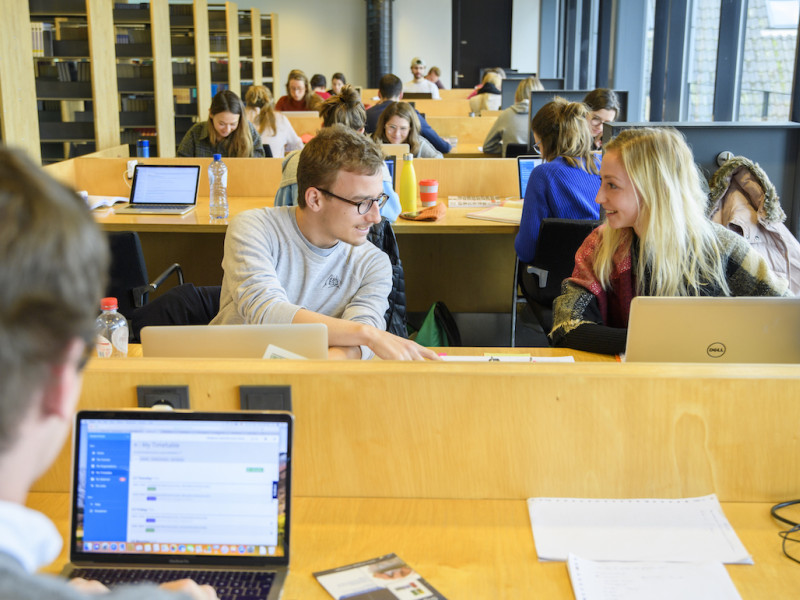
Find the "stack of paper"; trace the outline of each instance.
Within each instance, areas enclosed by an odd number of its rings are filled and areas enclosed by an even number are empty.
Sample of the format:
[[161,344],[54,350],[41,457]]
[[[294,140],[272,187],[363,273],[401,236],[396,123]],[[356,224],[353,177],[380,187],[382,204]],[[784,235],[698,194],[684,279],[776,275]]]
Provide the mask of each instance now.
[[[609,499],[531,498],[528,503],[536,550],[540,560],[569,560],[569,571],[576,598],[590,600],[609,598],[740,598],[721,563],[753,564],[752,560],[725,516],[715,494],[703,497],[680,499]],[[694,589],[698,595],[686,596],[683,589]],[[712,594],[704,593],[709,589],[725,591]],[[665,592],[671,584],[675,592]]]

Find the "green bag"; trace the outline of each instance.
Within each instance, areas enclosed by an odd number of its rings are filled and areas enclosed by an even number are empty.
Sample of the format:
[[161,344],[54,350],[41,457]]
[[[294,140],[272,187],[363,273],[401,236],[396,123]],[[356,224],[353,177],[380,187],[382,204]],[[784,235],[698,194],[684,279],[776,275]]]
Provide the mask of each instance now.
[[428,347],[453,347],[462,345],[460,334],[456,323],[452,315],[449,310],[443,302],[437,301],[431,307],[418,331],[412,337],[418,344]]

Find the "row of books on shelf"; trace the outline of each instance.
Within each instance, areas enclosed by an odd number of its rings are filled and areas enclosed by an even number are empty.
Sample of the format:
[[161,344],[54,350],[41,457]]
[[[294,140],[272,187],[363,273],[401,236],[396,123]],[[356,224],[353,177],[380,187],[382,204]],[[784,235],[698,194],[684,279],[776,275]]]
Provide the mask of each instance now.
[[121,110],[124,112],[142,112],[153,111],[155,106],[153,97],[148,98],[124,96],[121,99]]
[[34,66],[36,76],[43,79],[57,80],[60,82],[91,82],[91,64],[87,61],[62,61],[53,62],[37,62]]
[[31,22],[31,29],[33,53],[34,56],[53,56],[53,25],[49,23],[37,22]]
[[117,29],[116,36],[116,44],[142,44],[151,42],[151,32],[149,28],[138,27],[140,28],[135,28]]
[[153,78],[154,73],[152,64],[117,63],[117,78]]

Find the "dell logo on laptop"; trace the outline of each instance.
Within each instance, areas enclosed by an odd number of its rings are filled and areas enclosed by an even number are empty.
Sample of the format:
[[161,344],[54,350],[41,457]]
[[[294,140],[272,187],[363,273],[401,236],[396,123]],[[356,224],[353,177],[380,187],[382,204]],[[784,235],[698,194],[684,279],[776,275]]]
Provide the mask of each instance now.
[[723,356],[726,352],[726,347],[723,343],[719,342],[711,343],[707,348],[707,353],[710,357],[715,358],[719,358]]

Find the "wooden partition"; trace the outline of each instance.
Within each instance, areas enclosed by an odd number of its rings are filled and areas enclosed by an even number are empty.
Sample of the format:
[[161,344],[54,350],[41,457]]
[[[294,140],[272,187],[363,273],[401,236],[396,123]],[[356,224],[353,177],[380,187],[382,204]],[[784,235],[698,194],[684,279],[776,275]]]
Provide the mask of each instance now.
[[454,88],[450,89],[439,89],[440,98],[443,100],[447,100],[468,99],[469,95],[473,93],[473,88]]
[[469,101],[465,99],[445,100],[419,99],[421,100],[409,100],[409,102],[413,102],[417,111],[424,114],[426,118],[433,116],[452,116],[467,117],[470,113]]
[[496,117],[486,117],[482,116],[478,117],[438,116],[432,116],[425,118],[433,129],[441,136],[445,138],[454,137],[458,139],[457,147],[464,145],[482,145],[489,131],[496,121]]
[[301,111],[297,112],[291,111],[281,113],[287,117],[295,132],[300,136],[307,135],[315,135],[322,126],[322,119],[316,111]]
[[[485,499],[523,499],[533,496],[622,497],[678,497],[716,493],[723,502],[774,502],[796,496],[800,461],[796,431],[800,416],[800,366],[722,366],[597,363],[549,364],[472,363],[433,363],[144,359],[92,360],[85,374],[81,408],[123,408],[136,406],[136,385],[188,385],[192,408],[200,410],[239,410],[239,385],[290,385],[296,422],[294,495],[307,497]],[[66,491],[69,482],[67,448],[54,466],[37,484],[36,491]]]

